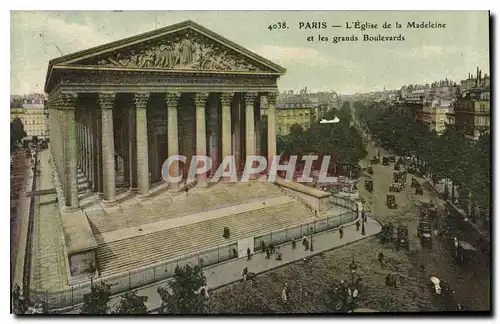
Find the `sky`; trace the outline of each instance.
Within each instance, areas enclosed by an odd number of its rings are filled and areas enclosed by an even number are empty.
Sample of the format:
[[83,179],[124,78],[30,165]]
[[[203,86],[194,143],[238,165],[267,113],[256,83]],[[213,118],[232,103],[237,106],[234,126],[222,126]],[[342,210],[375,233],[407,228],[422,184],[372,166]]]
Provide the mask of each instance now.
[[[477,66],[489,75],[489,23],[487,11],[203,11],[11,11],[11,94],[42,93],[49,60],[61,56],[187,20],[192,20],[236,43],[286,68],[287,72],[279,80],[279,90],[298,90],[306,87],[311,91],[336,91],[342,94],[348,94],[399,88],[403,85],[413,83],[429,83],[446,78],[456,81],[466,78],[469,73],[475,73]],[[363,34],[374,36],[405,36],[405,42],[363,42]],[[407,23],[436,22],[446,24],[446,28],[424,29],[407,29]],[[299,22],[327,22],[328,29],[299,29]],[[362,31],[358,29],[346,29],[346,23],[352,26],[356,22],[378,24],[378,28]],[[361,41],[332,43],[332,36],[357,36]],[[381,29],[383,22],[394,24],[399,21],[403,28]],[[289,28],[269,30],[269,25],[285,22]],[[330,38],[328,42],[316,40],[319,35]],[[315,41],[311,42],[306,39],[314,35]]]

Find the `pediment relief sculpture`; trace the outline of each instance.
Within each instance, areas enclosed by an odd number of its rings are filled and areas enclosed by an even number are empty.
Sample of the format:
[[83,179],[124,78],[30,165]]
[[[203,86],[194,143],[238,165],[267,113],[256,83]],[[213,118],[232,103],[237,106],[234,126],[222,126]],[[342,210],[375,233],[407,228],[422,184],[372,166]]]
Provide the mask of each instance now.
[[259,72],[267,70],[259,64],[251,62],[240,54],[199,34],[187,31],[182,35],[167,36],[160,41],[144,44],[142,48],[127,49],[121,52],[115,52],[108,56],[103,56],[98,59],[97,64],[101,66],[112,67],[137,68],[155,68],[189,70],[230,71],[252,71]]

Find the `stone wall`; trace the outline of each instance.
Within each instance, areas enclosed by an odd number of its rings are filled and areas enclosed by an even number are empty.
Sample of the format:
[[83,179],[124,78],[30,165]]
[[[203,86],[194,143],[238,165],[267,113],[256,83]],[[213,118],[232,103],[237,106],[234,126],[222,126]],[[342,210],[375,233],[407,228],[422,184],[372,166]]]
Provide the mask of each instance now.
[[304,204],[310,208],[316,214],[330,209],[329,201],[329,197],[331,194],[320,190],[303,185],[299,183],[293,182],[288,182],[280,178],[276,178],[275,184],[279,186],[284,193],[284,194],[296,199]]
[[95,250],[90,250],[86,251],[69,255],[68,257],[69,261],[70,273],[71,277],[79,277],[85,275],[85,280],[88,280],[86,273],[92,263],[95,267],[96,255]]

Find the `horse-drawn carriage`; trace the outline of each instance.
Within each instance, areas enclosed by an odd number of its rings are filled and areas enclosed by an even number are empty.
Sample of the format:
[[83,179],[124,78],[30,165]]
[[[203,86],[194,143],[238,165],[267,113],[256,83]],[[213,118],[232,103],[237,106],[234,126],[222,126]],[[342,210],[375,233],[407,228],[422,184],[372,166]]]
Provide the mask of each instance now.
[[415,194],[418,195],[423,195],[423,189],[420,183],[417,183],[415,186]]
[[380,158],[376,156],[373,156],[371,160],[370,159],[371,164],[376,164],[380,163]]
[[420,218],[420,221],[417,230],[417,235],[420,239],[420,243],[422,247],[425,247],[432,248],[432,230],[428,217],[425,216]]
[[393,209],[397,209],[397,205],[395,200],[395,196],[393,195],[387,195],[386,198],[386,203],[388,208]]
[[394,155],[390,155],[389,158],[389,162],[391,163],[395,163],[396,161],[396,157]]
[[472,264],[476,262],[476,249],[469,243],[465,241],[458,241],[456,255],[457,262],[462,265],[468,265]]
[[404,249],[409,250],[409,234],[407,226],[402,225],[398,226],[398,227],[397,235],[398,235],[397,243],[396,247],[398,251],[400,247],[406,248]]
[[371,193],[373,190],[373,180],[368,178],[366,180],[365,178],[364,186],[365,184],[365,189]]
[[392,242],[394,233],[394,227],[392,223],[390,223],[382,225],[382,228],[378,235],[379,238],[381,243],[385,243]]
[[406,182],[406,176],[408,174],[404,171],[395,171],[393,175],[394,182],[399,182],[397,183],[405,184]]
[[329,300],[332,305],[333,310],[337,312],[348,312],[356,308],[356,302],[359,295],[359,287],[361,279],[362,278],[358,278],[350,283],[343,280],[339,282],[334,282],[331,288],[327,294]]
[[373,175],[373,168],[370,166],[365,169],[365,170],[368,174]]
[[403,189],[404,185],[400,183],[396,182],[394,182],[390,184],[389,189],[390,192],[401,192]]
[[385,156],[382,158],[382,165],[384,166],[388,166],[390,162],[389,161],[389,157]]

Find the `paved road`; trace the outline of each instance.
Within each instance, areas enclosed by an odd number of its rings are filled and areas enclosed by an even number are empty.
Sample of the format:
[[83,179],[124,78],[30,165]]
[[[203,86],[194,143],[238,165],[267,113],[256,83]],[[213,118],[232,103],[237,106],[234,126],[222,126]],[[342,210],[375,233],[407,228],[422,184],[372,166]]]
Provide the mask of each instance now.
[[[242,271],[246,266],[250,272],[261,273],[308,257],[358,241],[376,234],[380,231],[381,227],[378,222],[369,217],[366,226],[366,235],[361,235],[361,232],[356,230],[354,225],[348,226],[344,228],[344,236],[341,240],[337,230],[324,232],[313,236],[313,251],[306,251],[299,241],[297,244],[297,248],[292,250],[290,242],[279,247],[282,254],[283,261],[278,261],[273,258],[269,260],[265,259],[265,254],[261,253],[254,254],[250,260],[243,258],[236,260],[230,261],[206,268],[205,273],[209,290],[229,284],[242,279]],[[157,292],[157,287],[167,287],[167,281],[137,290],[138,294],[149,298],[146,304],[149,309],[154,309],[160,306],[161,301]],[[121,297],[115,296],[108,305],[112,308],[119,303]],[[80,311],[76,309],[65,314],[75,314]]]
[[[434,236],[432,249],[425,249],[420,246],[420,242],[416,235],[419,216],[419,207],[422,202],[432,202],[436,204],[439,212],[443,212],[445,208],[445,202],[439,198],[435,190],[422,178],[417,179],[423,184],[424,196],[416,196],[410,186],[412,176],[408,175],[408,184],[402,192],[394,193],[398,209],[388,209],[386,205],[386,196],[389,186],[392,181],[393,165],[385,166],[380,165],[373,165],[373,172],[374,190],[371,194],[364,190],[364,179],[360,180],[360,196],[365,199],[375,218],[383,222],[392,221],[396,226],[400,224],[408,226],[410,237],[410,249],[408,257],[413,272],[422,272],[419,267],[423,265],[426,270],[420,275],[427,280],[431,276],[437,276],[447,281],[457,293],[457,299],[464,303],[468,309],[480,310],[490,307],[489,289],[490,285],[490,276],[489,259],[481,253],[477,253],[477,261],[473,266],[464,268],[456,265],[449,246],[440,237]],[[366,162],[380,150],[381,157],[388,154],[382,148],[374,148],[372,144],[368,143],[368,149],[369,155]],[[467,240],[467,233],[458,233],[459,239]],[[383,253],[392,253],[387,250]]]

